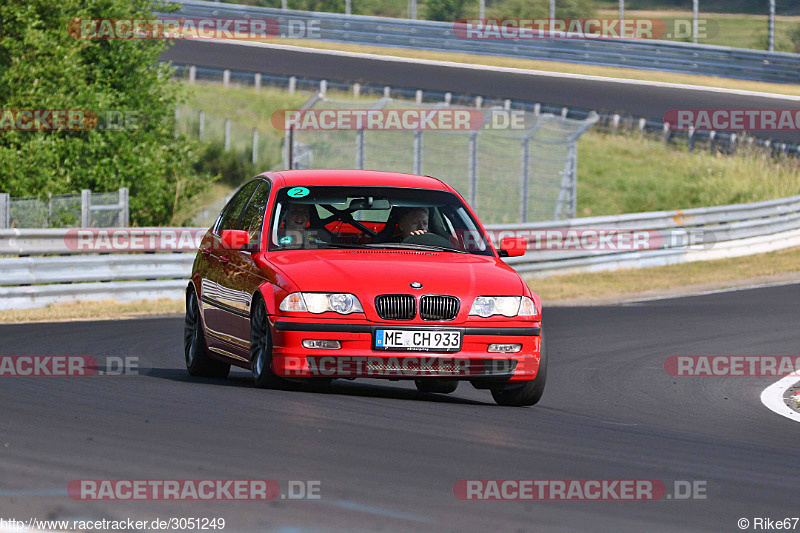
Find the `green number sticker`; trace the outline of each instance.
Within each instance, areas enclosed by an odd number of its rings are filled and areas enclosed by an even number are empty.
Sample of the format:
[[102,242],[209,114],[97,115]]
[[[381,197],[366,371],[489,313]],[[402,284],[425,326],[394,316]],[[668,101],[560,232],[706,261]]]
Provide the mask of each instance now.
[[293,238],[290,236],[284,236],[279,240],[279,244],[290,244],[293,242]]
[[303,187],[294,187],[287,192],[287,196],[294,198],[301,198],[306,196],[311,192],[307,188]]

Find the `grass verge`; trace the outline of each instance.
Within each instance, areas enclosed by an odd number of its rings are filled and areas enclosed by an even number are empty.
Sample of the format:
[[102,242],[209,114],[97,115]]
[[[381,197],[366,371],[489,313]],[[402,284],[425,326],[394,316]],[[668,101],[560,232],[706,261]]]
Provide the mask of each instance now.
[[90,302],[80,302],[65,304],[54,304],[44,308],[0,311],[0,323],[45,322],[84,320],[113,320],[181,313],[185,312],[183,300],[160,299],[151,301],[146,300],[122,303],[114,301]]
[[528,285],[542,298],[544,306],[555,304],[591,304],[675,294],[685,294],[738,286],[760,284],[783,281],[800,280],[800,247],[763,254],[709,261],[703,261],[667,266],[593,273],[558,275],[543,279],[528,280]]

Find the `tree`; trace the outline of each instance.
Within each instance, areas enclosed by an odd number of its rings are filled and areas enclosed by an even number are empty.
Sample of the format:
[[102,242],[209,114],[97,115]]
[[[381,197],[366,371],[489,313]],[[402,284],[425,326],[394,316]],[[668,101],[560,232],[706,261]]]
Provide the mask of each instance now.
[[98,129],[86,131],[0,131],[0,191],[16,196],[67,193],[87,189],[95,191],[112,191],[124,186],[130,188],[131,220],[137,225],[157,225],[183,222],[173,219],[179,209],[205,188],[211,179],[194,171],[191,165],[201,149],[200,143],[174,135],[174,108],[182,99],[179,84],[172,82],[170,68],[156,64],[167,42],[160,40],[81,40],[69,35],[68,24],[73,18],[154,18],[151,1],[144,0],[3,0],[0,10],[0,110],[25,109],[90,110],[102,117],[117,111],[129,119],[122,130]]

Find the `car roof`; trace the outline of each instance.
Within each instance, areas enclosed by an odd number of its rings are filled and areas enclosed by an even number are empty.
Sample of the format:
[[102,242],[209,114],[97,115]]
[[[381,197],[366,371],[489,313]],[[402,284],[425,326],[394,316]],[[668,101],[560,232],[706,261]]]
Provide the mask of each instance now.
[[285,186],[298,186],[302,185],[309,186],[339,185],[348,186],[389,186],[418,188],[442,190],[451,190],[448,186],[438,179],[428,176],[422,176],[397,172],[348,169],[307,169],[303,170],[286,170],[266,173],[262,175],[277,176],[283,180]]

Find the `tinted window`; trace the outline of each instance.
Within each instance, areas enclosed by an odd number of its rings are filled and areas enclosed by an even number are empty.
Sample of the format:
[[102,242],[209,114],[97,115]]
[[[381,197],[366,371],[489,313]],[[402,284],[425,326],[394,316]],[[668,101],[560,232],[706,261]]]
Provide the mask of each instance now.
[[218,228],[218,233],[227,229],[238,229],[235,227],[245,205],[261,181],[252,181],[247,184],[233,197],[224,210],[220,224]]
[[268,183],[263,182],[257,190],[245,208],[242,216],[240,217],[239,222],[234,229],[241,229],[247,231],[250,235],[250,242],[258,242],[263,223],[266,208],[270,194],[270,187]]
[[277,191],[270,232],[270,250],[332,247],[407,248],[412,246],[434,248],[492,256],[491,249],[484,235],[462,202],[456,195],[446,191],[395,187],[310,186],[306,187],[286,187]]

